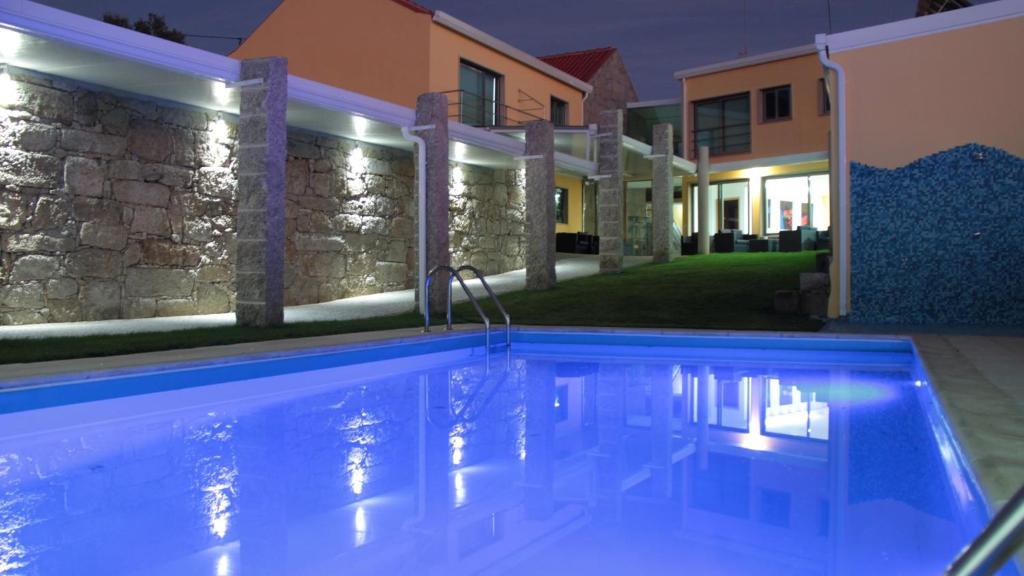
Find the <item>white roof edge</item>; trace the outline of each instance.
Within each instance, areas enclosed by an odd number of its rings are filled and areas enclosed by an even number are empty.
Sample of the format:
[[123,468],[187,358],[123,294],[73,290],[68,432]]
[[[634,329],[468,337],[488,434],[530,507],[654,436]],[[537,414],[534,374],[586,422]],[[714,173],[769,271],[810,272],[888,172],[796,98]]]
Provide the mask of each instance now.
[[436,11],[433,17],[433,21],[460,34],[468,37],[486,46],[556,79],[568,84],[585,93],[591,93],[593,89],[591,85],[544,62],[533,56],[442,11]]
[[914,18],[828,35],[822,35],[831,53],[841,52],[928,35],[1024,16],[1024,0],[1000,0],[991,3],[981,4],[955,10]]
[[638,108],[658,106],[679,105],[681,100],[677,99],[659,99],[657,100],[651,100],[632,102],[626,104],[626,109],[634,108]]
[[555,152],[555,166],[579,175],[590,176],[597,174],[597,166],[595,162],[589,161],[572,155],[559,152]]
[[288,95],[290,99],[326,109],[356,114],[374,120],[398,126],[411,126],[415,121],[415,112],[410,108],[300,77],[290,75],[288,79]]
[[817,49],[813,43],[799,46],[716,63],[682,70],[674,73],[674,78],[678,80],[718,72],[726,71],[769,62],[797,57],[815,53]]
[[0,25],[30,32],[35,35],[80,46],[105,54],[195,76],[236,82],[240,76],[240,62],[232,58],[137,32],[26,0],[0,0]]
[[828,160],[829,156],[827,151],[813,152],[779,156],[713,164],[710,167],[710,173],[726,172],[754,168],[796,164],[819,161]]
[[[647,156],[652,154],[652,146],[646,143],[628,136],[623,136],[623,146],[636,152],[642,155]],[[694,163],[684,158],[674,155],[672,163],[673,167],[692,173],[696,172],[697,168]]]

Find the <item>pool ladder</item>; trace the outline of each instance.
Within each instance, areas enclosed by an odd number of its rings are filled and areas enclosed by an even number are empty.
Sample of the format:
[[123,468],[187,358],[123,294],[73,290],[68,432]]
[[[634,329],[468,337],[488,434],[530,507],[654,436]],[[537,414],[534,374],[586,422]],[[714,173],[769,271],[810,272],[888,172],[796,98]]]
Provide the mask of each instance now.
[[431,327],[430,306],[430,288],[437,272],[445,272],[449,273],[447,297],[446,328],[449,332],[453,327],[453,282],[457,280],[477,313],[483,321],[485,326],[485,341],[487,350],[491,349],[491,323],[490,319],[483,310],[460,274],[465,271],[472,272],[481,283],[488,295],[504,318],[506,337],[506,347],[511,347],[511,320],[509,315],[479,269],[469,265],[463,265],[457,269],[446,265],[434,266],[427,275],[424,288],[425,295],[423,299],[424,305],[424,332],[430,332]]
[[985,576],[994,574],[1005,564],[1011,560],[1014,554],[1024,543],[1024,486],[1022,486],[996,514],[979,536],[967,546],[945,572],[946,576]]

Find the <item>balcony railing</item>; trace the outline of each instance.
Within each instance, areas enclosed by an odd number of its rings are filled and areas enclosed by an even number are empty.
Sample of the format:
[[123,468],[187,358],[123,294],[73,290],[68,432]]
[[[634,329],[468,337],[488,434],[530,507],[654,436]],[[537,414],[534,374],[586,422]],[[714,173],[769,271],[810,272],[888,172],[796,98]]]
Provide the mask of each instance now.
[[444,92],[449,98],[449,110],[448,117],[472,126],[489,128],[494,127],[506,127],[521,126],[533,121],[545,119],[529,112],[508,106],[496,100],[484,98],[480,95],[462,90],[452,90]]
[[696,159],[700,145],[708,145],[711,155],[737,154],[751,152],[751,128],[749,123],[743,123],[708,129],[693,130],[691,137],[691,156]]

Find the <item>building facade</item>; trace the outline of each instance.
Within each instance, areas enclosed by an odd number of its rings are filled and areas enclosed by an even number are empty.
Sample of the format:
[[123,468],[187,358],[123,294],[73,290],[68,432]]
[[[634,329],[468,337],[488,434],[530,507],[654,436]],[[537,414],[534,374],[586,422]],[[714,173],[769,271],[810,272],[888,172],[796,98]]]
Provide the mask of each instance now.
[[585,124],[597,124],[600,113],[607,110],[621,110],[638,99],[636,91],[622,56],[616,48],[611,47],[593,49],[541,56],[541,60],[591,85],[594,89],[585,100],[583,120]]

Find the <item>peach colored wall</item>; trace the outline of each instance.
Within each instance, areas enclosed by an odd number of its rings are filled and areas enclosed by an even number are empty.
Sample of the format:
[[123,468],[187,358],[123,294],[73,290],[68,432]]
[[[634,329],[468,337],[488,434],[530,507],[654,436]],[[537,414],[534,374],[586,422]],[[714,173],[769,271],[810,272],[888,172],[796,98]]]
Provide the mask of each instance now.
[[432,20],[429,14],[415,12],[394,2],[381,0],[334,0],[327,2],[319,0],[284,0],[277,8],[231,56],[238,58],[284,56],[289,59],[289,72],[295,75],[410,107],[415,106],[417,96],[429,89],[429,66],[428,49]]
[[[828,146],[829,117],[818,114],[818,82],[823,76],[823,69],[815,53],[685,79],[685,108],[687,133],[684,139],[688,159],[696,157],[691,145],[693,122],[693,102],[745,92],[750,93],[751,113],[751,153],[742,154],[714,155],[712,162],[725,162],[824,151]],[[761,123],[760,90],[787,84],[791,86],[792,104],[792,120]]]
[[1024,18],[1017,18],[833,54],[833,59],[846,70],[847,147],[849,160],[881,167],[898,167],[933,153],[967,143],[975,142],[1000,148],[1024,157],[1024,76],[1021,72],[1024,55]]
[[[1024,115],[1021,111],[1024,77],[1020,74],[1024,31],[1024,18],[1015,18],[831,54],[846,72],[846,120],[848,160],[879,167],[895,168],[940,151],[971,142],[997,147],[1024,158]],[[840,279],[837,264],[832,262],[832,285],[849,284],[849,275]],[[829,313],[834,318],[839,312],[838,290],[832,290]],[[833,190],[833,220],[838,219],[836,195],[839,191]],[[846,217],[844,228],[849,231],[849,221]]]
[[[575,88],[505,55],[438,24],[434,24],[431,31],[430,52],[430,91],[458,90],[459,86],[459,68],[460,58],[504,76],[504,104],[527,112],[545,119],[550,119],[549,103],[552,95],[569,103],[569,122],[574,125],[583,125],[583,93]],[[528,110],[537,107],[537,103],[520,101],[520,91],[534,97],[540,104],[538,110]]]

